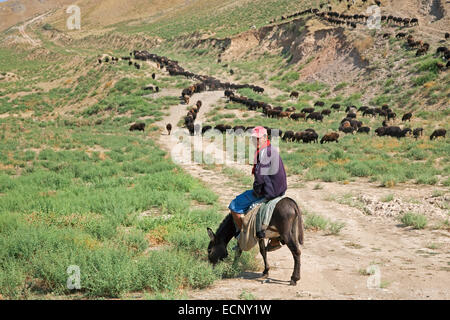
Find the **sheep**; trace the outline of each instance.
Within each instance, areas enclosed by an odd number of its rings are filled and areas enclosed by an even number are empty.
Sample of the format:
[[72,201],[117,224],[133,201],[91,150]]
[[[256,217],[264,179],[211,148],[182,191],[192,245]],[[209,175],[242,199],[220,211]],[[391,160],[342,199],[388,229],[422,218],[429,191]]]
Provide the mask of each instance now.
[[295,112],[296,110],[296,108],[292,106],[293,107],[290,107],[286,108],[286,111],[289,112]]
[[402,118],[402,122],[406,121],[410,121],[411,117],[412,117],[412,113],[411,112],[407,112],[409,113],[404,114]]
[[303,113],[310,113],[314,112],[315,109],[310,107],[308,108],[304,108],[300,111]]
[[194,119],[192,115],[190,114],[184,117],[185,126],[189,126],[187,125],[194,122]]
[[433,140],[433,138],[436,138],[441,136],[445,138],[446,134],[446,130],[444,129],[438,129],[434,130],[430,137],[430,140]]
[[320,101],[316,101],[314,104],[314,106],[318,106],[323,107],[324,106],[324,102]]
[[410,128],[400,129],[400,127],[396,126],[385,127],[385,135],[388,135],[392,137],[396,137],[398,138],[405,137],[408,132],[411,133],[411,129]]
[[413,131],[409,128],[406,128],[402,129],[402,130],[399,136],[398,137],[398,138],[403,137],[405,137],[407,133],[408,135],[408,133],[411,134],[412,132]]
[[234,96],[234,92],[230,90],[229,91],[228,89],[224,91],[224,93],[225,97],[230,98],[228,97]]
[[373,117],[375,116],[375,110],[370,108],[369,108],[365,110],[364,109],[363,116],[370,115]]
[[362,125],[362,122],[358,120],[354,119],[350,119],[350,124],[354,129],[355,127],[355,131],[358,127],[359,129]]
[[208,132],[207,131],[212,129],[212,126],[208,125],[204,126],[203,125],[201,132],[202,130],[202,135],[206,133],[204,132]]
[[172,128],[172,126],[169,122],[166,126],[167,132],[168,130],[168,135],[170,135]]
[[436,50],[436,55],[440,55],[441,53],[445,54],[448,50],[447,47],[446,47],[440,46],[442,47],[438,47]]
[[318,143],[318,135],[315,131],[305,130],[305,131],[301,133],[301,139],[303,142],[304,143],[309,143],[311,142]]
[[335,104],[337,103],[331,105],[332,110],[333,109],[338,110],[340,109],[340,104]]
[[294,138],[294,132],[289,130],[285,132],[282,138],[283,141],[292,141]]
[[389,112],[387,115],[387,120],[395,119],[397,115],[396,114],[395,112]]
[[299,93],[296,91],[292,91],[290,95],[290,98],[298,98],[299,97]]
[[413,131],[413,135],[416,140],[417,140],[419,136],[422,136],[423,132],[423,128],[419,127],[420,128],[415,128]]
[[331,110],[327,109],[325,109],[321,111],[321,114],[324,115],[330,115],[331,114]]
[[306,114],[304,113],[292,113],[290,116],[291,119],[296,120],[300,119],[300,118],[304,119],[306,118]]
[[320,141],[321,145],[322,144],[325,142],[329,142],[336,141],[334,142],[338,143],[339,134],[336,132],[330,132],[332,133],[325,134]]
[[306,118],[306,120],[310,119],[318,121],[322,121],[323,119],[323,115],[318,112],[313,112],[309,114]]
[[363,127],[358,128],[357,133],[365,133],[369,134],[370,130],[370,127],[365,126],[361,126]]
[[134,124],[130,126],[129,131],[144,131],[145,129],[146,124],[144,123],[134,123]]
[[284,111],[286,112],[281,112],[278,114],[278,118],[289,118],[289,117],[291,113],[292,112],[288,112]]
[[367,106],[361,106],[358,110],[359,112],[363,112],[369,109],[369,107]]
[[193,123],[189,123],[187,126],[187,128],[189,132],[190,135],[193,136],[195,135],[195,128]]
[[345,112],[352,112],[357,110],[356,106],[352,105],[351,106],[347,106],[345,110]]
[[386,132],[386,128],[388,127],[382,126],[384,127],[380,127],[375,130],[375,132],[377,135],[378,136],[384,136]]

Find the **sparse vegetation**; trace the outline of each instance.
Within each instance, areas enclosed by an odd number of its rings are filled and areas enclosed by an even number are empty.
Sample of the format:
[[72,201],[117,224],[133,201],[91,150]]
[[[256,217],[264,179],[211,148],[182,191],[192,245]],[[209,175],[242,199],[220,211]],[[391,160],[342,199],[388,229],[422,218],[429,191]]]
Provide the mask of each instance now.
[[425,228],[427,224],[427,220],[425,216],[420,214],[416,214],[411,212],[408,212],[403,215],[400,219],[401,222],[406,226],[411,226],[415,229],[421,229]]

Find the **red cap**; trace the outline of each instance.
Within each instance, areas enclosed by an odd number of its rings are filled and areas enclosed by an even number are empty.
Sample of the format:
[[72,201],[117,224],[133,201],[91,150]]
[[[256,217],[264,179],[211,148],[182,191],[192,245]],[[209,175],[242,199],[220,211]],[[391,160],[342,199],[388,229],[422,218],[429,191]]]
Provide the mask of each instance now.
[[260,126],[256,126],[252,131],[252,137],[261,138],[265,135],[267,135],[267,131],[264,127]]

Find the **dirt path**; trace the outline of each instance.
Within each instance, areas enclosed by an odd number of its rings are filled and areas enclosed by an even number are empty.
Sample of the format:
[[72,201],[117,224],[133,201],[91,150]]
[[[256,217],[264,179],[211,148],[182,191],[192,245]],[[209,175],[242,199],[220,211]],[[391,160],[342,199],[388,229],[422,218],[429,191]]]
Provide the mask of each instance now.
[[21,25],[22,26],[17,27],[20,33],[25,40],[33,46],[36,46],[40,44],[40,42],[41,41],[32,39],[25,31],[27,26],[35,22],[36,21],[41,19],[48,15],[51,12],[47,12],[45,13],[40,15],[28,21]]
[[[296,177],[289,177],[287,195],[295,199],[302,209],[310,213],[315,213],[335,221],[343,221],[345,226],[338,235],[327,235],[322,231],[306,231],[305,244],[302,248],[302,260],[301,279],[297,286],[288,286],[293,266],[293,257],[286,246],[267,255],[271,265],[270,276],[264,282],[260,277],[260,273],[246,272],[240,278],[217,281],[212,287],[205,290],[194,290],[187,293],[190,299],[239,299],[239,295],[244,291],[251,294],[257,299],[449,299],[450,272],[450,232],[443,230],[414,230],[400,226],[398,220],[365,215],[359,209],[330,200],[334,196],[350,193],[358,193],[381,197],[389,193],[401,198],[419,199],[425,195],[430,195],[435,188],[422,186],[398,187],[388,189],[380,188],[373,184],[362,182],[351,183],[347,185],[335,183],[320,183],[321,188],[315,188],[318,182],[307,182],[299,188],[292,187],[298,185]],[[221,172],[198,164],[181,165],[191,175],[201,180],[219,195],[223,213],[227,212],[227,204],[244,189],[236,181]],[[170,152],[177,141],[165,133],[165,124],[169,122],[175,127],[180,118],[186,114],[186,105],[178,105],[170,108],[170,114],[158,124],[164,131],[159,140],[161,147]],[[222,92],[206,92],[192,96],[191,104],[198,100],[202,100],[203,104],[197,120],[201,121],[212,105],[222,98]],[[230,164],[235,169],[241,171],[243,175],[250,175],[249,166]],[[371,276],[364,274],[369,266],[375,266],[377,271]],[[374,289],[372,283],[378,283]],[[262,260],[258,254],[257,259]]]

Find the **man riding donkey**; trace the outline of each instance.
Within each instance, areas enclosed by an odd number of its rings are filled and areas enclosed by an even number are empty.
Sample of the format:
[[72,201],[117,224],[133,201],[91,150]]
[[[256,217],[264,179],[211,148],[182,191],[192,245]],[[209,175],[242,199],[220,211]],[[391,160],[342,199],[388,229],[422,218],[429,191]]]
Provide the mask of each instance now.
[[[252,205],[262,202],[268,201],[284,195],[287,188],[287,184],[286,175],[283,163],[277,150],[271,146],[266,129],[262,126],[258,126],[253,129],[251,136],[252,143],[256,147],[255,158],[252,173],[255,178],[252,190],[248,190],[239,195],[230,203],[229,208],[236,226],[238,230],[235,237],[237,237],[242,228],[242,219]],[[271,238],[269,243],[266,248],[267,251],[273,251],[282,247],[278,238]],[[263,239],[265,236],[265,231],[261,230],[256,233],[257,238]]]

